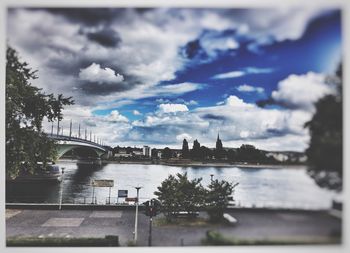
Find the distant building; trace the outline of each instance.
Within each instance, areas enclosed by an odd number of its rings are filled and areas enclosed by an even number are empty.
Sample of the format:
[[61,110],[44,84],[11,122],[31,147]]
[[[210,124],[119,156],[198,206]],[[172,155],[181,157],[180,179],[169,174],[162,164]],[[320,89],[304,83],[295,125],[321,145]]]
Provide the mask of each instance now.
[[114,157],[132,157],[132,154],[128,152],[127,151],[125,148],[118,148],[117,152],[114,154]]
[[151,148],[148,146],[143,146],[143,156],[148,157],[152,156],[151,155]]
[[224,157],[224,151],[222,142],[220,138],[219,134],[218,132],[216,144],[215,154],[215,158],[218,159],[223,159]]
[[133,151],[132,151],[134,156],[137,157],[143,156],[144,154],[143,149],[135,149],[135,147]]

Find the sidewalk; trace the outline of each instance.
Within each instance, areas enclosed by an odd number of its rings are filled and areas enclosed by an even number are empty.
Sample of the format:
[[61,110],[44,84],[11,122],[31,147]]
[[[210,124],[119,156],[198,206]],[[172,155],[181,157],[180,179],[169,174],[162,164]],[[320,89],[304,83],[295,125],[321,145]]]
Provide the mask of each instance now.
[[[228,213],[238,219],[238,224],[234,226],[224,225],[183,226],[167,225],[157,225],[153,226],[152,242],[154,246],[198,246],[208,230],[220,231],[224,236],[245,239],[291,239],[289,240],[304,238],[312,240],[327,240],[341,237],[341,220],[334,217],[323,211],[282,211],[246,209],[248,210],[233,210]],[[121,245],[126,247],[133,239],[135,213],[133,210],[41,210],[6,209],[6,237],[17,236],[30,237],[103,237],[107,235],[118,235]],[[148,240],[149,218],[140,211],[138,227],[138,246],[148,246]],[[153,220],[160,219],[159,215]]]

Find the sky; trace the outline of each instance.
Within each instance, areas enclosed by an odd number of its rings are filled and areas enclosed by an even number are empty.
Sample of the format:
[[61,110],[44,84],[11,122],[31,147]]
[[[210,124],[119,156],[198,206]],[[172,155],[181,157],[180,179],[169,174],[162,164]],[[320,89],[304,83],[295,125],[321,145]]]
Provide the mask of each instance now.
[[[191,143],[196,139],[206,147],[214,147],[218,132],[225,147],[238,147],[243,144],[251,144],[261,149],[277,151],[304,151],[308,146],[310,136],[304,124],[311,119],[315,110],[314,103],[323,96],[334,93],[334,88],[326,79],[335,72],[342,58],[341,10],[320,8],[313,6],[300,8],[219,9],[159,8],[149,9],[121,8],[9,8],[7,15],[7,41],[32,68],[38,70],[38,79],[32,81],[33,85],[40,87],[46,93],[61,94],[74,97],[75,105],[64,108],[64,119],[60,124],[63,128],[64,134],[68,134],[70,119],[73,124],[73,135],[77,135],[79,123],[82,130],[111,146],[141,146],[181,148],[184,137]],[[256,104],[260,101],[275,101],[262,108]],[[44,122],[45,131],[51,132],[51,123]]]

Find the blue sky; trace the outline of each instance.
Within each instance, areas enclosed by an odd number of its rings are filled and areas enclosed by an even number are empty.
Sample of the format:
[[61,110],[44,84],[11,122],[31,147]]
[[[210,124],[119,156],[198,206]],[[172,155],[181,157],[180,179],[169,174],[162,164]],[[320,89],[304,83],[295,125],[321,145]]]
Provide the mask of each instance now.
[[[309,120],[314,112],[313,103],[323,96],[335,92],[325,81],[326,77],[333,74],[341,60],[341,12],[336,9],[319,9],[315,7],[301,8],[264,9],[51,9],[9,8],[8,23],[8,41],[32,67],[39,70],[39,79],[33,83],[48,92],[60,93],[74,97],[76,104],[65,110],[65,121],[73,120],[75,128],[80,124],[110,145],[150,145],[154,147],[180,147],[184,137],[191,142],[196,138],[205,146],[213,147],[218,131],[226,147],[237,147],[246,142],[266,150],[291,150],[302,151],[307,148],[309,137],[307,130],[303,128],[304,123]],[[273,100],[274,104],[263,108],[257,107],[256,101]],[[32,34],[29,39],[25,34]],[[39,22],[44,18],[47,22]]]

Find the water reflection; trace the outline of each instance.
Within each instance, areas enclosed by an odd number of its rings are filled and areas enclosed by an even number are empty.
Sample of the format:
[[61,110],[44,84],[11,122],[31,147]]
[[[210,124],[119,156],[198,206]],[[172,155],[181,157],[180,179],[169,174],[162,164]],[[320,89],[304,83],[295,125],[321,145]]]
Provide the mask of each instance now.
[[[114,186],[111,190],[113,199],[116,200],[118,190],[129,190],[129,197],[136,197],[136,191],[133,186],[141,184],[143,187],[140,192],[140,200],[154,197],[154,192],[163,180],[172,174],[187,172],[190,179],[197,178],[202,178],[202,185],[206,186],[210,183],[211,173],[215,179],[224,179],[231,182],[240,184],[235,191],[236,205],[249,206],[299,207],[302,208],[328,208],[331,204],[332,199],[335,194],[327,190],[319,188],[310,177],[306,174],[306,168],[290,168],[286,169],[268,168],[248,168],[226,167],[181,167],[158,165],[126,164],[109,164],[100,167],[82,166],[78,166],[74,163],[69,162],[58,164],[62,167],[65,167],[64,180],[61,184],[18,184],[14,186],[10,184],[6,184],[6,201],[11,202],[48,202],[57,203],[58,199],[59,188],[63,186],[63,202],[83,202],[84,198],[92,198],[92,193],[91,180],[96,179],[107,179],[114,180]],[[96,188],[94,193],[99,203],[105,203],[109,190],[108,188]]]

